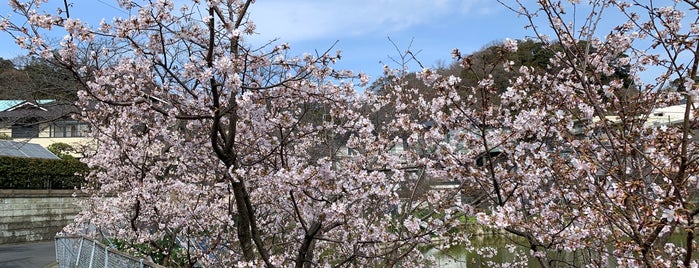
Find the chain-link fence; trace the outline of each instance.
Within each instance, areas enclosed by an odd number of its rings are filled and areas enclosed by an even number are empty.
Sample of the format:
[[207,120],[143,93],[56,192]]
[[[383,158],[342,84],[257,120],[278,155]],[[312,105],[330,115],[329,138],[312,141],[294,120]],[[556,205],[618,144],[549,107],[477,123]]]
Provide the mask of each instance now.
[[164,268],[163,266],[119,252],[112,248],[89,238],[75,236],[73,237],[56,237],[55,241],[56,247],[56,257],[59,268],[71,268],[75,267],[84,268],[109,268],[113,267],[134,268]]

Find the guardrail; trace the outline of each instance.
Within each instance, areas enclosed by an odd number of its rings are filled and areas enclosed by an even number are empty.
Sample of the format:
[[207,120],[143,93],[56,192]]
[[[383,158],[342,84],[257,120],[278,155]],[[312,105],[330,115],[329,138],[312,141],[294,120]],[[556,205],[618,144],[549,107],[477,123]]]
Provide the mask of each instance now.
[[134,257],[118,251],[113,248],[89,238],[78,236],[60,236],[55,238],[56,250],[56,258],[59,268],[71,268],[75,267],[84,268],[105,268],[112,267],[135,268],[165,268],[165,267],[144,259]]

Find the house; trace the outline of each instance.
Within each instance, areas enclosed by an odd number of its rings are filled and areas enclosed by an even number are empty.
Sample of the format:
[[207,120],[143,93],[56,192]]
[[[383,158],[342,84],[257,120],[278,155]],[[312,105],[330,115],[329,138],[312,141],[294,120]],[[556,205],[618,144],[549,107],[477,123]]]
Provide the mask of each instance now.
[[73,115],[77,113],[77,109],[74,105],[53,100],[0,100],[0,137],[11,140],[38,144],[45,148],[54,143],[65,143],[77,148],[83,148],[90,143],[90,139],[85,137],[86,131],[89,128],[87,123],[74,119]]
[[[686,104],[681,104],[654,109],[648,118],[645,124],[646,127],[651,126],[674,125],[681,125],[684,121],[684,117],[686,108]],[[693,113],[690,113],[690,119],[693,119]],[[696,103],[692,105],[692,109],[695,109]]]

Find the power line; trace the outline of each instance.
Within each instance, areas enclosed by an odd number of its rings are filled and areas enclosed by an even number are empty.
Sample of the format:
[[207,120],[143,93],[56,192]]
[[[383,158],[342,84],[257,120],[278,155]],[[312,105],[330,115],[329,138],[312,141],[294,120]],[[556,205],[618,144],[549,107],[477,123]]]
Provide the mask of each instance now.
[[110,7],[111,8],[121,12],[127,15],[129,15],[129,13],[120,8],[106,2],[102,0],[96,0],[100,3]]

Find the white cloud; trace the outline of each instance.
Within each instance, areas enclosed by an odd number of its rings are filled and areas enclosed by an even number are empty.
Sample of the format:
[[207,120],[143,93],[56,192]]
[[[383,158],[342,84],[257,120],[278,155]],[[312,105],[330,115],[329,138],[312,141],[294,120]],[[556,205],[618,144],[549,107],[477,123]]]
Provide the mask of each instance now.
[[410,27],[429,23],[433,20],[447,15],[465,15],[482,9],[475,6],[479,4],[487,4],[488,1],[478,0],[437,0],[433,1],[415,0],[355,0],[351,1],[331,0],[324,1],[318,0],[291,1],[287,0],[263,0],[255,3],[251,8],[251,17],[257,26],[257,30],[260,34],[256,39],[268,40],[280,37],[284,41],[300,41],[324,38],[335,38],[364,35],[373,33],[386,34],[406,29]]

